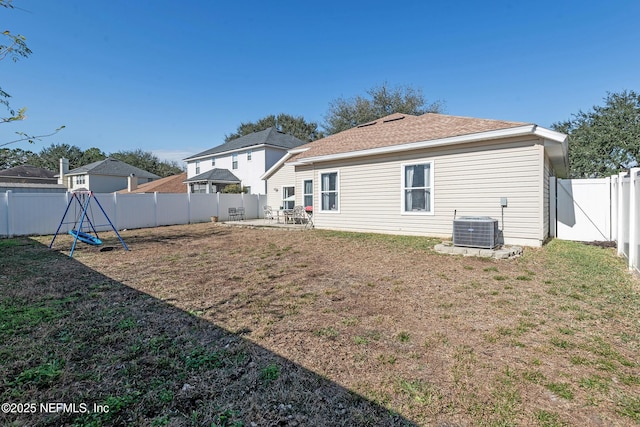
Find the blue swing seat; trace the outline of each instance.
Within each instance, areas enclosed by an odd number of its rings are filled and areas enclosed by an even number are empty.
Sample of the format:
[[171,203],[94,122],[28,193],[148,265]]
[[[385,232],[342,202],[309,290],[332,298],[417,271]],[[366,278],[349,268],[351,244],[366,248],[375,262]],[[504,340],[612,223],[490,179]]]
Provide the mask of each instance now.
[[102,245],[102,241],[98,238],[96,237],[81,231],[73,230],[73,229],[69,231],[69,234],[73,236],[79,240],[90,245],[98,246]]

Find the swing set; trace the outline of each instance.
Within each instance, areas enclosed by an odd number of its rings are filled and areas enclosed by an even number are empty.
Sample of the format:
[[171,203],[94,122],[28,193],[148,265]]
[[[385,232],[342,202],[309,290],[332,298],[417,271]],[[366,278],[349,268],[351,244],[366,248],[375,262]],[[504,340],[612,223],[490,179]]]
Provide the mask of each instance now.
[[[125,250],[129,250],[127,246],[121,237],[100,203],[92,191],[76,191],[72,193],[62,218],[50,244],[48,248],[52,248],[63,224],[74,224],[68,234],[74,237],[73,244],[68,257],[72,258],[78,241],[94,246],[101,246],[103,243],[98,234],[96,227],[109,225],[117,236]],[[98,206],[108,223],[106,224],[95,224],[94,219],[92,205],[92,200]],[[64,222],[70,210],[72,204],[74,205],[75,219],[71,222]]]

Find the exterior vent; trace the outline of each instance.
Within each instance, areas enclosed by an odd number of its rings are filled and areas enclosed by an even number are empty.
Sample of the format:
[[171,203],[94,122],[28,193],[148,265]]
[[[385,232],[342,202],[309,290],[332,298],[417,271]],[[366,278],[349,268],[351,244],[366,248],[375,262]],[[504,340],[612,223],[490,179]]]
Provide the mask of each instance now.
[[453,245],[458,246],[474,247],[481,248],[492,249],[499,245],[499,237],[498,220],[488,217],[462,217],[458,219],[454,219],[453,226]]

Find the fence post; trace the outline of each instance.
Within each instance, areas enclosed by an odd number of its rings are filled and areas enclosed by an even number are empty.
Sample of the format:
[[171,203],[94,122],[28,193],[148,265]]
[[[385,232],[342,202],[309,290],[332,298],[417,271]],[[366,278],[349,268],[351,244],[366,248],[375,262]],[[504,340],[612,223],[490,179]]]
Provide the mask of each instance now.
[[623,205],[624,197],[623,184],[625,172],[620,172],[618,175],[617,204],[618,208],[617,209],[617,255],[622,257],[624,254],[624,239],[623,235],[624,227]]
[[191,224],[191,197],[192,193],[188,191],[187,196],[187,218],[188,224]]
[[158,227],[158,192],[154,192],[154,221],[155,227]]
[[629,269],[633,270],[636,265],[637,251],[637,235],[636,231],[637,223],[636,219],[638,214],[637,205],[640,201],[636,198],[638,182],[638,173],[640,172],[640,168],[635,167],[630,170],[629,193],[629,249],[628,260]]
[[7,237],[10,237],[9,238],[13,236],[12,229],[12,204],[11,199],[12,201],[12,192],[11,190],[7,190],[5,194],[5,204],[7,211]]
[[113,192],[114,212],[113,216],[112,223],[117,230],[121,230],[118,224],[118,207],[117,192]]
[[610,178],[610,219],[611,223],[610,228],[610,241],[617,241],[618,221],[618,195],[617,191],[618,187],[618,176],[613,174]]
[[549,176],[549,223],[550,231],[549,229],[550,238],[554,238],[557,237],[557,179],[553,176]]

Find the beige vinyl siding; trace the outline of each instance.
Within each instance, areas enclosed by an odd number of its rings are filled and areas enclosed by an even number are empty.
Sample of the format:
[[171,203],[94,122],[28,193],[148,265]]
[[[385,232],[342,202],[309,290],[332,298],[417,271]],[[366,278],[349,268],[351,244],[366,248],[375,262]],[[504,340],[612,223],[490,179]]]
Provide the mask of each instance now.
[[319,182],[314,175],[313,166],[302,166],[297,168],[295,177],[296,205],[303,206],[304,204],[304,180],[313,180],[313,191],[314,189],[313,203],[314,207],[318,205],[319,201],[318,203],[316,188],[316,183]]
[[[267,181],[267,205],[271,206],[274,209],[278,209],[282,204],[282,186],[295,186],[296,176],[294,167],[285,163],[274,173],[271,176]],[[296,186],[295,194],[297,200],[298,194],[298,187]]]
[[[446,238],[451,236],[454,211],[460,216],[490,216],[499,220],[502,229],[500,197],[508,198],[508,207],[504,209],[505,242],[537,246],[541,244],[542,184],[543,159],[540,142],[536,139],[468,144],[462,146],[420,150],[393,155],[363,157],[358,159],[316,164],[314,174],[314,201],[318,202],[318,181],[320,172],[339,171],[339,189],[340,213],[326,213],[316,209],[314,219],[316,227],[321,228],[401,234],[438,236]],[[434,169],[434,199],[433,214],[402,214],[402,165],[422,163],[430,160]]]

